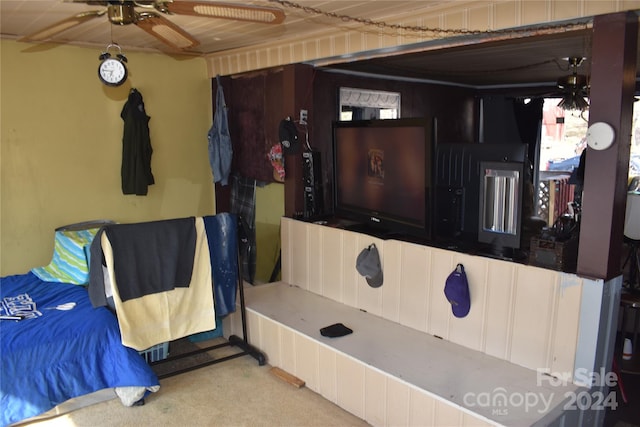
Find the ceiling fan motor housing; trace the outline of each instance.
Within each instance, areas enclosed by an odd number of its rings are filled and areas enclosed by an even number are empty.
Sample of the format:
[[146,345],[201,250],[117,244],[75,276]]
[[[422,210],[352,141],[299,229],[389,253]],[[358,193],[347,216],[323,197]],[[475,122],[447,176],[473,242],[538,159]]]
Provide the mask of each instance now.
[[567,59],[569,65],[572,69],[572,74],[570,75],[559,78],[557,82],[557,86],[561,89],[577,90],[581,90],[587,86],[587,80],[586,75],[578,74],[577,69],[583,62],[584,58],[580,57],[571,57]]
[[560,78],[557,83],[558,87],[562,89],[581,89],[587,85],[587,80],[585,75],[577,74],[573,74]]
[[110,4],[108,8],[108,16],[111,23],[118,25],[126,25],[130,24],[135,23],[137,19],[134,4],[133,2],[125,3],[119,3],[115,2]]

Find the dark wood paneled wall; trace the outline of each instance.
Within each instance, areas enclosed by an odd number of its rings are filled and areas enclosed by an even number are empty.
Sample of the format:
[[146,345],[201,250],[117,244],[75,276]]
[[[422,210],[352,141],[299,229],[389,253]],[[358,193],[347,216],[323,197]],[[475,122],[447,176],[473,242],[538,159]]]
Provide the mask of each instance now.
[[[325,209],[329,214],[332,206],[332,139],[331,124],[338,116],[338,91],[341,86],[400,92],[402,117],[433,117],[437,122],[435,139],[437,143],[452,142],[473,143],[478,141],[478,94],[475,90],[456,86],[446,86],[342,74],[298,64],[244,75],[223,78],[229,114],[231,135],[239,157],[245,156],[262,171],[259,176],[267,179],[272,170],[266,154],[271,146],[279,140],[278,127],[279,121],[288,116],[298,120],[300,108],[309,111],[309,141],[312,148],[320,152],[323,167],[321,181]],[[596,153],[588,150],[585,177],[585,192],[578,259],[578,273],[590,277],[608,279],[619,275],[625,197],[632,101],[635,88],[636,47],[638,30],[637,17],[632,12],[595,17],[591,85],[591,123],[604,120],[616,129],[616,142],[611,149]],[[285,215],[293,217],[303,213],[302,157],[298,154],[286,156]],[[217,212],[228,210],[230,189],[216,185]],[[216,82],[214,78],[212,100],[215,107]],[[247,140],[255,141],[251,149],[246,149]],[[234,170],[243,170],[244,165],[236,165]]]
[[[288,66],[221,78],[228,110],[229,129],[234,150],[232,173],[236,173],[268,183],[275,182],[273,175],[273,168],[268,158],[269,151],[273,145],[279,142],[279,125],[282,120],[289,117],[294,120],[298,119],[300,109],[307,109],[313,118],[313,95],[312,86],[314,70],[308,66],[296,64]],[[301,153],[285,155],[286,182],[285,187],[285,215],[292,217],[303,211],[302,168]],[[222,186],[216,183],[216,212],[230,211],[230,186]],[[217,86],[216,79],[213,79],[212,100],[215,116],[215,103]],[[300,128],[301,139],[305,133]]]
[[436,142],[449,142],[472,143],[477,141],[477,104],[474,90],[464,88],[384,79],[371,78],[317,70],[313,81],[314,101],[314,115],[309,117],[312,125],[310,143],[313,149],[321,152],[322,172],[322,183],[325,207],[332,208],[332,121],[338,119],[339,87],[348,87],[395,92],[401,93],[401,117],[433,117],[437,123]]
[[[300,64],[238,76],[222,78],[229,115],[229,124],[234,150],[234,160],[233,171],[271,183],[272,169],[266,156],[271,146],[279,140],[278,128],[281,120],[288,117],[298,121],[301,108],[308,110],[308,126],[297,125],[300,138],[304,141],[308,131],[310,147],[321,154],[323,199],[324,210],[330,213],[332,206],[332,122],[338,118],[338,95],[340,87],[348,87],[399,92],[401,96],[401,117],[431,117],[437,122],[436,142],[449,142],[472,143],[477,141],[478,127],[475,118],[477,105],[475,91],[465,88],[363,77],[325,71]],[[285,156],[286,177],[285,182],[285,215],[291,217],[303,214],[303,176],[301,152]],[[216,204],[218,213],[229,209],[230,188],[216,185]],[[212,98],[215,110],[216,81],[214,78]]]

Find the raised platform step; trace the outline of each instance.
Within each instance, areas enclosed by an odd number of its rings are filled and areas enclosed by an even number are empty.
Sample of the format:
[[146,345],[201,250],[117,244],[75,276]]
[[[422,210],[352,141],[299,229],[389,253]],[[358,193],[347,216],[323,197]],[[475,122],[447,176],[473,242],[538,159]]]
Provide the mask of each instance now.
[[[247,287],[245,293],[247,311],[310,339],[331,350],[352,358],[369,369],[384,373],[454,407],[460,412],[473,415],[475,420],[497,425],[549,425],[557,423],[562,416],[576,417],[577,412],[572,415],[564,410],[571,394],[586,390],[570,383],[564,384],[543,374],[456,344],[379,317],[283,282]],[[352,334],[336,338],[323,337],[320,333],[320,328],[340,322],[353,330]],[[267,352],[268,363],[274,364],[269,357],[268,346],[261,342],[261,348]],[[461,425],[472,425],[464,421]]]

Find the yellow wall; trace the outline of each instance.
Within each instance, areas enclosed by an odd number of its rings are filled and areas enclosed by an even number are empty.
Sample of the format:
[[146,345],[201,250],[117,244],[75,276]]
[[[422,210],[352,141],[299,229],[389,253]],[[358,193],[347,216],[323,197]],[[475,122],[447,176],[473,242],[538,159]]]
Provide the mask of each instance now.
[[[0,156],[0,275],[17,274],[48,263],[52,254],[54,229],[61,225],[98,218],[127,222],[205,215],[215,213],[214,190],[207,152],[207,132],[212,123],[211,84],[204,59],[178,59],[158,54],[123,52],[128,57],[129,81],[119,88],[110,88],[101,84],[97,76],[99,49],[52,45],[35,45],[2,40],[0,46],[0,119],[1,133]],[[153,151],[152,168],[157,184],[150,186],[148,196],[122,195],[120,174],[123,124],[120,113],[132,86],[143,94],[147,114],[151,117],[149,126]]]
[[284,184],[273,183],[256,189],[256,247],[257,253],[255,283],[259,283],[268,282],[278,258],[280,250],[280,220],[284,213]]

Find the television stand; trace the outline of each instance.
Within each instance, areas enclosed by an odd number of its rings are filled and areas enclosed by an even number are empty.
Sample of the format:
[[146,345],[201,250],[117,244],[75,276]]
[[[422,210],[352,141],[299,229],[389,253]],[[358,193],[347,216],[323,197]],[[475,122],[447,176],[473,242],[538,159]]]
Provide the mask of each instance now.
[[342,228],[349,231],[370,235],[377,238],[384,239],[389,239],[390,231],[386,229],[374,227],[368,224],[364,223],[351,223],[343,226]]

